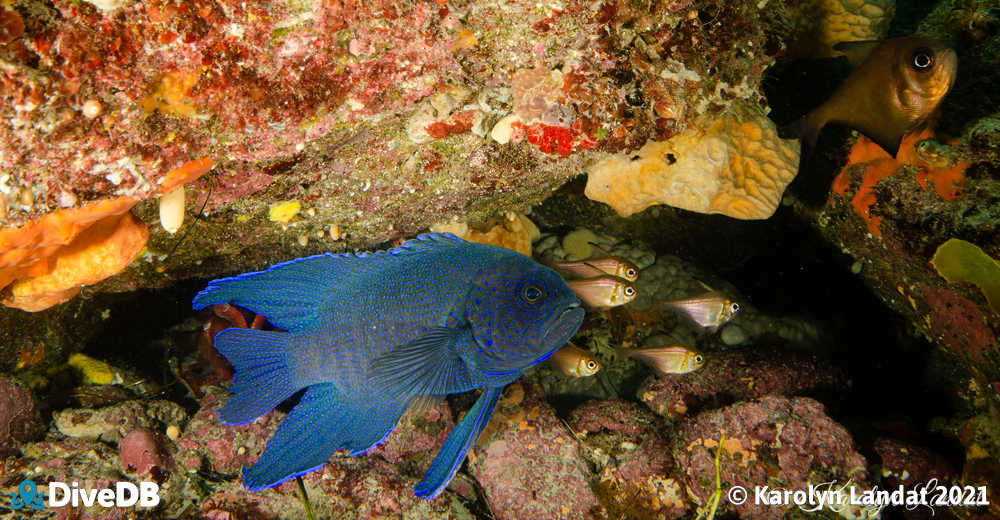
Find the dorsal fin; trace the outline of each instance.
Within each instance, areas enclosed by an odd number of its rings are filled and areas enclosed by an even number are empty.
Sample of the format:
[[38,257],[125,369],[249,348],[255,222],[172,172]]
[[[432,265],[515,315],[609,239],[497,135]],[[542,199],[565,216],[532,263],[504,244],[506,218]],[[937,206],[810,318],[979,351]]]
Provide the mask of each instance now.
[[214,280],[194,298],[193,305],[195,311],[212,304],[231,303],[265,316],[271,324],[280,329],[298,333],[317,329],[319,325],[319,310],[327,301],[338,298],[340,291],[349,290],[353,279],[361,273],[384,269],[388,262],[397,261],[397,257],[418,253],[440,247],[454,247],[466,243],[453,235],[446,233],[421,235],[395,248],[374,253],[324,254],[296,259],[275,265],[263,271],[247,273],[233,277]]
[[870,55],[875,48],[883,42],[879,40],[866,40],[862,41],[854,41],[840,42],[834,45],[833,49],[842,53],[846,56],[851,66],[856,68],[862,64]]

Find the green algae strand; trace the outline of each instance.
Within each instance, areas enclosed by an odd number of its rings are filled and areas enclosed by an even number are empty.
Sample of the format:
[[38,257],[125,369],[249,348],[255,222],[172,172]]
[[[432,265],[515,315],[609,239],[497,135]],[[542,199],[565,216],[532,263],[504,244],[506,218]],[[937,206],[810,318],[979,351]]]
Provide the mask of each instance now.
[[1000,312],[1000,262],[992,258],[975,245],[966,241],[952,238],[939,246],[931,262],[939,274],[949,282],[969,282],[978,286],[994,311]]

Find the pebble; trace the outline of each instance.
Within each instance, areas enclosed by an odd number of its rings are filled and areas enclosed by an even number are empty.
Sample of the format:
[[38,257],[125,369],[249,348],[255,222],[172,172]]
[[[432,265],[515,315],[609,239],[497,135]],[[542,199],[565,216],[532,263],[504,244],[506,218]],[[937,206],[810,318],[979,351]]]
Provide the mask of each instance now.
[[863,264],[861,261],[857,261],[852,264],[851,268],[851,272],[856,275],[861,273],[861,272],[863,268]]
[[176,425],[169,425],[166,429],[166,435],[169,439],[173,440],[177,440],[180,435],[180,428]]
[[91,99],[85,102],[82,107],[82,112],[85,117],[89,119],[93,119],[100,115],[103,109],[101,104],[96,100]]
[[737,325],[729,324],[721,331],[721,338],[724,343],[729,346],[741,345],[747,341],[747,335],[745,331]]

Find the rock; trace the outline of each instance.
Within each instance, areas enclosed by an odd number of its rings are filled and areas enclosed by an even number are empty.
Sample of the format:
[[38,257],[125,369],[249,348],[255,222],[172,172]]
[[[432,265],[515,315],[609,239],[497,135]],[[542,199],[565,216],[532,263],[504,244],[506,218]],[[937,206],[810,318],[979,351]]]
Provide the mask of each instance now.
[[77,409],[67,409],[53,414],[56,428],[63,434],[69,437],[88,440],[101,440],[107,442],[115,442],[137,428],[162,429],[167,425],[180,423],[186,420],[187,415],[183,408],[173,402],[162,400],[143,401],[133,400],[114,405],[96,409],[81,408]]
[[218,386],[203,386],[204,395],[201,401],[201,407],[186,425],[176,443],[179,449],[177,460],[188,471],[202,468],[226,474],[238,474],[244,465],[251,464],[262,452],[267,441],[285,416],[281,411],[271,411],[258,419],[242,425],[227,426],[220,422],[215,412],[223,406],[229,395],[228,391]]
[[[455,495],[446,492],[431,503],[417,498],[412,491],[429,462],[424,460],[435,455],[441,434],[450,431],[451,419],[446,405],[437,405],[419,418],[405,419],[383,444],[369,454],[353,457],[335,455],[318,470],[303,475],[303,480],[315,511],[320,518],[337,518],[347,516],[362,518],[395,517],[425,519],[451,518],[471,520],[471,516]],[[282,411],[272,411],[247,424],[232,426],[222,424],[214,414],[228,399],[228,392],[220,386],[206,386],[201,409],[193,416],[177,441],[178,453],[177,460],[186,471],[205,470],[233,476],[220,486],[213,486],[213,492],[200,506],[202,515],[211,518],[305,518],[295,481],[291,480],[256,494],[247,494],[239,477],[243,466],[254,464],[285,415]],[[420,477],[403,474],[400,469],[419,466]]]
[[537,385],[522,381],[510,385],[474,449],[470,452],[469,471],[482,487],[493,514],[498,520],[589,519],[601,510],[599,502],[589,484],[589,472],[571,433],[556,416],[552,408],[545,402]]
[[843,383],[843,376],[827,362],[818,357],[801,353],[762,348],[754,348],[709,354],[706,363],[700,370],[686,374],[653,375],[646,379],[638,391],[638,396],[653,412],[666,417],[676,419],[738,400],[754,399],[769,394],[792,396],[819,389],[830,388]]
[[[809,483],[835,482],[842,486],[850,480],[860,489],[869,488],[865,457],[857,452],[847,430],[827,416],[824,406],[813,399],[766,396],[758,400],[738,403],[728,407],[703,413],[685,422],[680,426],[671,448],[677,467],[682,469],[681,481],[691,500],[704,507],[714,492],[716,479],[715,456],[722,439],[720,461],[721,481],[727,486],[741,486],[752,491],[754,486],[763,485],[790,490],[805,489]],[[735,511],[741,518],[774,519],[782,518],[788,509],[780,506],[757,504],[752,499],[738,505],[730,504],[724,488],[718,512]]]
[[37,412],[34,398],[31,392],[15,380],[4,376],[0,376],[0,453],[11,451],[17,444],[34,439],[41,432],[41,423]]
[[120,458],[122,469],[127,472],[136,474],[140,478],[151,478],[161,483],[166,479],[166,472],[171,469],[172,461],[161,441],[156,434],[146,428],[138,428],[129,433],[119,442]]
[[378,455],[392,463],[409,462],[418,468],[424,469],[429,467],[439,448],[455,424],[447,401],[442,400],[433,407],[418,415],[408,411],[389,435],[382,443],[368,453]]
[[954,475],[954,470],[945,458],[925,447],[900,440],[885,437],[881,437],[875,440],[873,448],[881,461],[881,477],[886,479],[889,486],[894,488],[900,485],[921,484],[934,479],[942,483],[949,482]]
[[610,518],[617,518],[623,515],[656,518],[676,518],[682,516],[691,506],[676,477],[678,473],[670,453],[668,442],[657,418],[647,410],[637,405],[619,400],[591,400],[574,410],[569,423],[574,432],[578,435],[588,461],[596,468],[599,475],[598,487],[606,505],[612,508]]
[[743,344],[747,341],[747,335],[745,331],[737,325],[733,324],[728,324],[722,329],[720,337],[725,344],[729,346],[735,346]]

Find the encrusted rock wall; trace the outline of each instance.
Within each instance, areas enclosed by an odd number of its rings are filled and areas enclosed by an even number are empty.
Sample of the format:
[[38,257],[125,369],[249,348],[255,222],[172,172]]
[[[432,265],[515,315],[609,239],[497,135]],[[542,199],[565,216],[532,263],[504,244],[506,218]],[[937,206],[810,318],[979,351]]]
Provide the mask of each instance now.
[[[151,230],[146,250],[130,246],[118,264],[143,254],[105,290],[165,286],[179,277],[216,276],[311,252],[375,244],[414,233],[455,216],[474,221],[533,205],[602,154],[637,149],[645,142],[708,126],[736,101],[761,109],[767,106],[758,88],[764,71],[783,47],[754,2],[689,1],[645,4],[573,1],[554,4],[422,1],[365,3],[309,1],[258,5],[229,0],[129,2],[85,2],[17,0],[2,10],[0,137],[0,227],[0,255],[16,249],[12,257],[0,256],[0,285],[48,273],[79,230],[38,226],[43,217],[92,208],[96,200],[131,208]],[[187,221],[175,236],[156,225],[155,197],[174,189],[181,173],[187,183]],[[16,300],[20,308],[38,310],[58,300],[29,296]],[[276,215],[268,209],[283,201],[298,209]],[[65,285],[93,283],[83,275]]]

